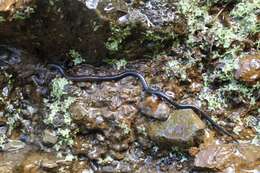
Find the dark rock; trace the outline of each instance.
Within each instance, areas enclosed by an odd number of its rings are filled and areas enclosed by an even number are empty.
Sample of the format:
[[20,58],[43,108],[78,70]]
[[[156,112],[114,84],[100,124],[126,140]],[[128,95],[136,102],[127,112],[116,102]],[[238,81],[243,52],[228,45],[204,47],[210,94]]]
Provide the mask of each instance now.
[[18,64],[22,61],[21,56],[22,58],[22,54],[21,50],[14,48],[3,45],[0,45],[0,58],[1,62],[0,63],[5,63],[13,65]]
[[38,55],[44,58],[49,57],[50,60],[67,57],[69,50],[73,49],[77,51],[90,63],[100,63],[102,59],[106,56],[106,52],[105,43],[108,37],[109,26],[107,21],[95,10],[88,9],[85,4],[77,0],[50,1],[34,0],[20,1],[10,0],[7,2],[0,2],[0,12],[5,18],[5,22],[0,23],[0,35],[1,39],[0,44],[10,44],[15,45]]
[[147,126],[148,135],[150,138],[161,144],[173,144],[181,146],[181,147],[192,146],[196,140],[200,140],[199,135],[200,132],[205,128],[205,124],[200,119],[191,109],[185,109],[181,110],[177,110],[170,114],[169,118],[165,121],[155,122],[149,123],[148,128]]
[[63,114],[59,113],[57,113],[54,118],[52,123],[54,127],[60,127],[64,125],[65,124],[64,120],[65,122]]
[[220,145],[211,145],[203,149],[196,155],[195,162],[195,166],[197,167],[204,168],[208,168],[213,170],[217,170],[223,172],[258,172],[260,171],[260,154],[259,156],[260,151],[260,147],[258,146],[253,145],[249,144],[222,144]]
[[[69,51],[74,50],[80,53],[87,63],[91,63],[95,65],[101,64],[105,58],[112,55],[114,59],[119,58],[133,59],[149,57],[165,50],[169,50],[174,40],[171,33],[173,32],[179,35],[186,35],[186,21],[184,16],[180,15],[173,4],[158,1],[151,3],[149,0],[139,7],[130,5],[122,1],[110,1],[108,0],[100,1],[97,7],[96,6],[98,1],[72,0],[54,1],[31,0],[21,1],[10,0],[7,2],[0,3],[0,15],[3,16],[5,21],[0,23],[0,44],[13,45],[45,59],[52,61],[64,61],[64,59],[69,57]],[[152,8],[146,8],[152,4]],[[121,26],[121,23],[128,24]],[[158,28],[162,28],[161,32]]]

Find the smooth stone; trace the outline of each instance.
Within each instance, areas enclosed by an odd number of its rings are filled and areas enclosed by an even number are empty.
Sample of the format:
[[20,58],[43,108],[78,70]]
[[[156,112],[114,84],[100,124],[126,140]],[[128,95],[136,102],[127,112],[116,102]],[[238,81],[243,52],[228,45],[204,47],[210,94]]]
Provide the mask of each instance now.
[[57,133],[56,135],[55,131],[50,131],[52,130],[45,129],[43,133],[43,141],[45,144],[49,144],[53,145],[57,142],[58,138]]
[[245,82],[249,84],[254,84],[258,82],[260,78],[260,54],[255,54],[253,55],[248,55],[244,57],[239,60],[239,66],[235,73],[235,78]]
[[193,145],[195,141],[200,140],[201,135],[200,134],[206,126],[202,120],[190,109],[183,109],[181,110],[176,110],[172,113],[170,114],[169,118],[165,121],[158,121],[150,123],[149,124],[147,128],[148,134],[150,138],[158,143],[163,144],[167,144],[172,145],[172,144],[184,147],[192,146]]

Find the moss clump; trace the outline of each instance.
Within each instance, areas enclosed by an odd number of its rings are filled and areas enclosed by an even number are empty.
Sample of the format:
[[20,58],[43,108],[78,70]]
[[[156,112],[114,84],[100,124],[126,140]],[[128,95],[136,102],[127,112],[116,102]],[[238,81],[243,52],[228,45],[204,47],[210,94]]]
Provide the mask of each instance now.
[[6,21],[4,17],[2,16],[0,16],[0,23],[2,23]]
[[75,100],[75,98],[68,96],[68,93],[67,93],[65,88],[69,85],[69,81],[68,81],[64,78],[57,78],[52,81],[52,88],[51,93],[52,99],[48,100],[45,100],[45,102],[49,111],[48,110],[48,115],[46,116],[44,120],[45,124],[55,129],[56,129],[59,139],[58,137],[58,141],[55,145],[54,148],[58,151],[60,151],[63,147],[63,149],[69,146],[69,147],[73,145],[72,128],[72,121],[71,116],[68,110],[70,106]]
[[30,18],[33,13],[35,13],[35,9],[33,7],[27,6],[26,8],[15,11],[15,12],[12,17],[12,19],[17,20],[24,20]]
[[85,59],[82,58],[81,54],[77,51],[73,49],[72,48],[69,52],[69,56],[71,57],[74,64],[75,65],[81,64],[81,63],[85,62]]
[[106,43],[106,47],[109,51],[109,59],[122,59],[126,58],[129,59],[133,59],[145,57],[153,57],[160,54],[168,49],[170,49],[174,41],[175,37],[174,33],[169,31],[157,30],[148,29],[143,26],[139,24],[134,24],[132,23],[124,26],[112,24],[110,26],[111,32],[111,36]]
[[126,59],[118,59],[120,60],[114,59],[107,59],[106,62],[111,65],[117,70],[120,70],[125,68],[127,64],[128,63]]
[[111,37],[107,40],[106,45],[107,49],[113,52],[120,51],[118,50],[122,49],[123,43],[127,37],[131,35],[131,26],[120,26],[111,24],[110,26],[111,32]]
[[[214,110],[230,106],[233,99],[236,98],[239,103],[254,105],[257,98],[255,94],[259,84],[252,86],[247,85],[235,79],[234,72],[238,67],[238,62],[241,57],[250,53],[248,51],[256,51],[259,47],[259,42],[254,42],[254,35],[259,32],[259,24],[257,21],[257,9],[259,9],[259,2],[256,0],[249,1],[245,0],[233,1],[207,1],[207,3],[198,3],[194,0],[187,1],[185,0],[178,1],[178,9],[181,14],[187,17],[188,33],[186,40],[187,45],[193,50],[200,50],[202,61],[196,61],[193,65],[205,70],[201,71],[204,82],[204,87],[202,91],[199,95],[199,99],[207,101],[210,110]],[[253,44],[245,49],[245,40],[252,40]],[[217,8],[219,10],[213,14],[209,11],[213,8]],[[219,17],[227,19],[225,22],[219,20]],[[194,57],[195,52],[191,52],[192,56],[189,57]],[[181,74],[186,74],[182,72]]]

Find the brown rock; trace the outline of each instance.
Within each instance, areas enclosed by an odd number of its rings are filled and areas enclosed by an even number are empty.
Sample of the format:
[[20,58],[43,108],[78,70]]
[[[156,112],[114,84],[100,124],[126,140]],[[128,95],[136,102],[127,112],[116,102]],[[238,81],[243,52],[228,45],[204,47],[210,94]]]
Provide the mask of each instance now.
[[260,147],[258,146],[253,145],[249,144],[222,144],[220,145],[211,145],[200,151],[197,155],[195,159],[195,165],[196,167],[207,168],[221,171],[231,169],[235,172],[239,172],[245,170],[254,170],[260,171],[259,164],[260,166]]
[[91,159],[98,159],[103,154],[107,152],[107,148],[105,143],[101,142],[90,137],[78,137],[75,139],[74,148],[76,153],[79,154],[86,155]]
[[16,173],[16,171],[15,171],[17,168],[26,157],[29,151],[30,153],[32,149],[31,146],[24,146],[26,147],[22,149],[18,151],[20,152],[15,151],[11,152],[0,152],[0,173]]
[[166,121],[154,122],[149,124],[147,128],[148,132],[148,136],[157,142],[164,144],[175,144],[184,147],[193,145],[195,141],[199,139],[199,135],[198,134],[205,128],[205,124],[200,119],[191,109],[185,109],[181,110],[177,110],[172,113]]
[[53,154],[49,153],[48,153],[33,152],[29,153],[27,157],[22,162],[19,168],[20,168],[21,171],[19,172],[24,173],[41,173],[44,171],[41,169],[47,169],[52,170],[58,167],[58,164],[56,163],[57,159]]
[[147,116],[157,119],[164,120],[168,117],[170,113],[170,109],[168,105],[157,97],[153,96],[148,96],[150,97],[145,98],[145,100],[140,103],[140,109],[141,113],[142,113]]
[[199,148],[195,147],[191,147],[191,149],[190,147],[188,151],[191,156],[195,156],[199,151]]
[[260,76],[260,53],[258,53],[254,55],[249,55],[242,58],[239,63],[239,67],[236,72],[235,74],[236,78],[242,81],[246,82],[250,84],[255,84],[258,80],[259,82]]
[[88,103],[83,100],[80,100],[71,105],[70,110],[71,115],[73,120],[78,123],[81,124],[83,124],[86,128],[91,129],[102,129],[107,128],[107,125],[103,117],[102,109],[89,107]]
[[73,164],[70,172],[73,173],[94,173],[94,172],[90,167],[90,165],[88,161],[75,161]]
[[43,132],[43,142],[46,144],[54,145],[58,140],[58,137],[55,131],[47,129],[46,128]]

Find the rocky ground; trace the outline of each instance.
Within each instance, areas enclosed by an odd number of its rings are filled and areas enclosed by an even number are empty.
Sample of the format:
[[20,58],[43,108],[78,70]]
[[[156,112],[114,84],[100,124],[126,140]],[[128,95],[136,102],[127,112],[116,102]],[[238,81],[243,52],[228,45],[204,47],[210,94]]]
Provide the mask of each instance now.
[[[26,8],[32,2],[35,12],[30,13],[21,6],[19,13],[9,9],[20,5],[11,1],[0,1],[0,34],[1,38],[0,55],[0,173],[45,173],[49,172],[72,173],[115,172],[260,172],[259,113],[259,80],[260,76],[259,35],[259,1],[222,2],[217,1],[196,3],[183,1],[111,1],[75,1],[73,10],[67,13],[63,4],[74,3],[69,0],[61,1],[48,1],[51,8],[46,4],[38,13],[39,1],[22,1]],[[50,61],[61,64],[69,75],[98,75],[102,76],[119,73],[131,68],[143,74],[150,86],[164,91],[178,103],[195,105],[211,116],[216,122],[234,135],[238,143],[228,136],[220,134],[204,119],[189,109],[178,110],[159,98],[144,93],[140,83],[137,79],[130,77],[118,81],[96,83],[88,82],[71,82],[46,66]],[[97,30],[102,36],[92,48],[86,45],[96,42],[92,35],[80,43],[74,37],[81,29],[90,25],[85,17],[77,17],[78,21],[69,22],[71,14],[78,13],[82,15],[97,15],[107,29]],[[62,29],[61,33],[70,37],[63,42],[64,37],[50,34],[50,30],[64,27],[71,26],[70,30]],[[60,22],[53,22],[48,15],[55,17]],[[40,31],[33,30],[35,20]],[[41,29],[42,25],[51,23],[48,28]],[[85,38],[89,31],[85,31],[80,37]],[[89,11],[98,5],[95,13]],[[66,16],[61,18],[54,11]],[[86,62],[101,65],[97,66],[86,64]],[[22,29],[26,23],[30,28]],[[16,25],[17,31],[11,30]],[[19,15],[26,18],[18,19]],[[46,38],[41,35],[46,32]],[[135,21],[139,25],[132,25]],[[105,54],[108,58],[104,59]]]

